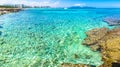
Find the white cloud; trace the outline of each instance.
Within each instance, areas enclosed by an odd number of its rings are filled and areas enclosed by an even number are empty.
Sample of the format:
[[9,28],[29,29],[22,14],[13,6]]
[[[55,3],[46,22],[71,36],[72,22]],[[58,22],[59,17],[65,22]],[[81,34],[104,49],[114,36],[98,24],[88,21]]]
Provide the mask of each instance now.
[[77,3],[79,4],[74,4],[74,6],[79,6],[82,7],[87,5],[84,3]]
[[0,3],[1,5],[6,4],[24,4],[30,6],[48,6],[55,7],[60,3],[58,1],[54,2],[48,1],[44,1],[40,2],[42,1],[35,2],[37,1],[33,1],[21,0],[0,0]]

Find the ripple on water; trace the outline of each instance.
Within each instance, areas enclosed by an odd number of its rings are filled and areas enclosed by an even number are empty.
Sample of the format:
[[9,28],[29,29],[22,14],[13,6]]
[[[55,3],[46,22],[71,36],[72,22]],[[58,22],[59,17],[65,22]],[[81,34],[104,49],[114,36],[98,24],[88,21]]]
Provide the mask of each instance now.
[[[50,67],[58,66],[63,63],[67,63],[78,64],[80,63],[93,65],[97,66],[102,64],[100,53],[91,51],[88,47],[84,46],[81,44],[84,38],[86,37],[85,32],[94,28],[105,27],[109,27],[107,24],[100,19],[99,18],[101,18],[105,16],[105,14],[99,14],[91,10],[87,9],[81,10],[83,9],[64,11],[66,10],[58,11],[56,10],[58,9],[48,9],[51,11],[48,11],[44,9],[27,9],[27,10],[16,13],[5,15],[1,17],[0,16],[0,20],[4,19],[3,24],[4,22],[4,29],[3,27],[4,35],[4,36],[0,37],[6,42],[2,44],[4,45],[0,45],[0,51],[1,49],[0,56],[0,60],[2,60],[0,63],[1,66],[5,67],[9,66],[14,67],[15,65],[18,67],[23,66],[21,67],[29,66],[34,67],[38,66],[45,67],[52,66]],[[94,11],[99,11],[99,9],[97,9]],[[94,18],[96,17],[100,17],[98,18]]]

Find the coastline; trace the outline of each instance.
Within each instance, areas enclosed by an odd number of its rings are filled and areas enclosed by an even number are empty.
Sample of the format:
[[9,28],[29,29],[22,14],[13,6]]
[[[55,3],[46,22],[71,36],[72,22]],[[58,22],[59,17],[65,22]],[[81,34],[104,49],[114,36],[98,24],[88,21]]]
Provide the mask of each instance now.
[[[90,31],[88,31],[86,32],[87,36],[85,39],[86,43],[84,42],[83,41],[84,45],[86,45],[92,49],[94,50],[92,51],[96,51],[97,49],[98,47],[99,49],[99,46],[105,47],[103,46],[108,47],[110,48],[110,45],[115,45],[110,42],[115,41],[116,41],[116,39],[115,36],[120,34],[115,34],[119,32],[120,31],[116,31],[120,29],[114,30],[110,30],[106,28],[104,28],[100,29],[102,28],[98,29],[95,28]],[[61,63],[61,67],[71,67],[69,66],[78,67],[82,67],[80,66],[85,67],[89,67],[93,66],[94,67],[93,65],[81,64],[75,64],[67,63],[63,63],[62,65]],[[3,14],[0,15],[1,17],[1,15],[15,12],[17,12],[23,10],[19,8],[19,11],[17,7],[17,11],[15,8],[10,9],[12,8],[8,9],[9,8],[5,9],[7,8],[3,9],[3,7],[0,11],[1,11],[1,14],[3,11]],[[105,66],[99,66],[101,67],[105,67],[109,66],[105,64],[108,64],[108,61],[110,61],[109,64],[110,66],[108,67],[110,67],[113,61],[114,61],[113,59],[112,61],[110,56],[110,60],[108,56],[107,58],[103,58],[103,61],[107,62],[103,65]],[[112,54],[109,54],[106,50],[107,49],[102,48],[100,49],[105,50],[100,53],[104,55],[104,56],[101,57],[105,57],[105,55],[112,56],[110,55]],[[108,43],[107,46],[105,46],[104,43],[106,43],[106,42],[103,43],[103,41],[108,41],[107,42]],[[37,63],[32,63],[34,64],[29,66],[33,66],[38,63],[37,62],[36,60],[34,61]],[[96,39],[98,43],[100,40],[100,44],[99,42],[100,45],[96,44]],[[113,40],[110,40],[111,36],[115,39],[115,40],[111,39]],[[117,55],[115,56],[120,56],[118,54],[119,54],[118,52]],[[119,42],[119,39],[117,39],[117,42]],[[89,39],[88,36],[88,35],[90,35]],[[118,45],[120,44],[114,43]],[[102,53],[107,52],[104,54]],[[7,13],[4,13],[5,11]],[[93,36],[94,38],[95,39],[92,38]],[[77,57],[77,55],[74,56]],[[87,41],[90,40],[92,41]],[[116,50],[111,50],[114,51]],[[115,59],[116,62],[116,57]],[[30,27],[29,29],[31,29]],[[107,33],[107,37],[106,35]],[[109,33],[109,37],[108,35]],[[102,44],[101,43],[102,40]],[[93,49],[92,47],[93,45]],[[87,43],[89,44],[86,44]],[[88,46],[89,45],[91,46]]]
[[119,49],[120,41],[120,28],[118,27],[115,28],[111,30],[107,28],[96,28],[86,32],[87,36],[87,38],[85,38],[84,42],[83,40],[83,45],[87,45],[89,47],[94,51],[99,51],[101,53],[102,57],[102,61],[104,61],[104,63],[99,67],[115,67],[120,65],[120,59],[119,55],[120,53]]
[[0,8],[0,16],[4,14],[6,14],[16,12],[23,10],[22,8]]

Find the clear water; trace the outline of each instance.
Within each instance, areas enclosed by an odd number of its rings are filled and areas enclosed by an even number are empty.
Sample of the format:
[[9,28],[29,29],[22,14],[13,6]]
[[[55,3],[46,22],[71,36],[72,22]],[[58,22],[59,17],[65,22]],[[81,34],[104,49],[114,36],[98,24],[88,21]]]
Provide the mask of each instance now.
[[63,63],[82,64],[87,64],[99,66],[100,65],[104,62],[101,61],[101,56],[99,52],[94,52],[87,47],[83,45],[82,46],[82,42],[86,36],[85,32],[94,28],[99,28],[104,27],[111,28],[109,25],[101,20],[106,16],[117,15],[120,13],[120,9],[66,9],[68,10],[60,9],[43,9],[37,8],[35,9],[26,9],[23,11],[22,11],[15,13],[8,14],[0,16],[0,24],[4,27],[0,29],[1,32],[2,30],[2,34],[0,37],[0,66],[3,67],[39,67],[37,66],[44,67],[58,67]]

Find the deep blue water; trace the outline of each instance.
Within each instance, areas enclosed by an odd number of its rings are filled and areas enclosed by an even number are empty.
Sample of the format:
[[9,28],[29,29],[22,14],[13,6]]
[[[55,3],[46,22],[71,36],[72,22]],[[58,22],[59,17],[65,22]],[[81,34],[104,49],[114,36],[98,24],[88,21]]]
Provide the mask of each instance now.
[[[26,9],[23,11],[18,12],[16,13],[12,13],[0,16],[0,23],[3,28],[0,28],[0,31],[2,31],[2,33],[0,37],[0,65],[3,67],[29,67],[27,66],[34,67],[38,67],[38,66],[42,67],[46,67],[51,66],[49,67],[61,66],[59,65],[63,63],[82,64],[87,64],[99,66],[100,65],[104,62],[101,61],[101,54],[100,56],[99,52],[94,52],[87,47],[83,45],[82,46],[82,42],[86,36],[85,32],[94,28],[99,28],[104,27],[111,28],[107,23],[103,22],[103,18],[110,16],[120,16],[120,9],[66,9],[68,10],[62,9],[44,9],[36,8],[32,8],[30,9]],[[77,58],[75,57],[76,55],[77,57]]]

